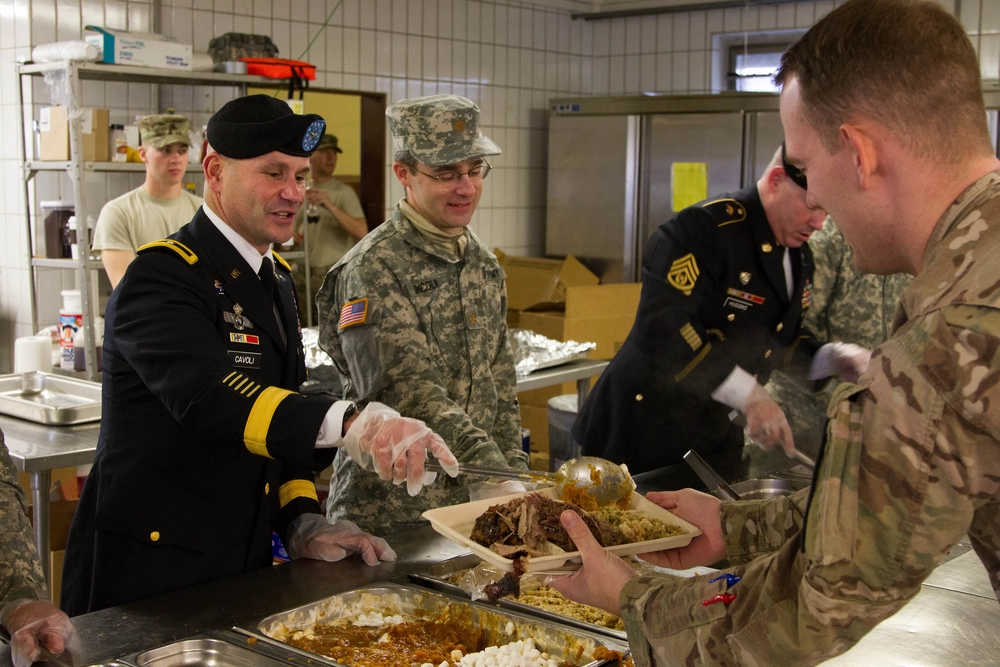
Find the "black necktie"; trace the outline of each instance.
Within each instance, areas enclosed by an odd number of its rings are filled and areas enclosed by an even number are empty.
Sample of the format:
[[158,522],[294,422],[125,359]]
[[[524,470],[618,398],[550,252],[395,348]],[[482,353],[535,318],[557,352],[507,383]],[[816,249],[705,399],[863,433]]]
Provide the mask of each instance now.
[[265,293],[273,304],[274,298],[275,282],[273,265],[271,261],[268,257],[263,257],[261,266],[258,275]]

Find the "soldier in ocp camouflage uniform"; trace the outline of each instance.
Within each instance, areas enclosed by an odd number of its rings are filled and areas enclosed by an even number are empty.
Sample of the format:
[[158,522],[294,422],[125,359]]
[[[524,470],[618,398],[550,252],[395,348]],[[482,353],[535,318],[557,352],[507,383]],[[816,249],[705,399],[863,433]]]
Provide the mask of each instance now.
[[[342,377],[348,399],[382,402],[411,417],[421,419],[444,439],[460,462],[491,466],[527,468],[527,458],[521,448],[515,372],[507,334],[504,272],[493,255],[467,227],[480,197],[483,181],[491,168],[484,156],[500,154],[500,149],[479,130],[479,108],[469,100],[450,94],[404,100],[386,109],[390,128],[401,149],[396,155],[394,171],[406,191],[391,219],[368,235],[330,270],[317,297],[321,346],[330,354]],[[413,498],[402,487],[383,484],[376,475],[359,469],[348,457],[339,455],[335,459],[328,516],[349,519],[377,534],[419,525],[423,510],[469,501],[465,480],[440,479]]]
[[0,536],[3,546],[0,550],[0,624],[12,637],[11,648],[14,665],[28,664],[39,657],[38,640],[53,653],[61,653],[72,632],[72,624],[68,617],[47,599],[48,594],[32,535],[31,525],[28,520],[26,495],[18,480],[18,473],[12,462],[0,430]]
[[[888,338],[896,307],[903,291],[912,277],[902,272],[886,276],[863,273],[854,268],[852,250],[831,219],[827,217],[823,228],[810,238],[809,245],[813,258],[812,306],[803,314],[803,327],[812,332],[821,340],[856,344],[870,350],[876,348]],[[785,413],[797,447],[803,445],[806,452],[814,452],[821,441],[826,424],[826,409],[836,384],[831,382],[821,392],[809,393],[778,369],[771,377],[765,387]]]
[[[815,486],[790,499],[724,503],[690,490],[649,495],[657,502],[695,521],[705,532],[684,549],[649,557],[682,568],[728,558],[733,567],[721,576],[684,579],[639,576],[598,547],[581,522],[567,512],[562,521],[584,555],[581,572],[551,583],[573,599],[623,613],[636,665],[814,665],[847,650],[873,627],[902,608],[957,541],[967,534],[1000,599],[1000,194],[1000,165],[987,132],[978,59],[961,25],[937,3],[906,0],[850,0],[823,19],[784,55],[776,80],[784,85],[780,103],[789,161],[807,171],[810,196],[835,219],[854,249],[858,269],[885,274],[905,271],[916,276],[903,294],[890,338],[876,350],[860,383],[839,386],[829,407],[828,440],[819,453]],[[934,85],[913,87],[914,76]]]

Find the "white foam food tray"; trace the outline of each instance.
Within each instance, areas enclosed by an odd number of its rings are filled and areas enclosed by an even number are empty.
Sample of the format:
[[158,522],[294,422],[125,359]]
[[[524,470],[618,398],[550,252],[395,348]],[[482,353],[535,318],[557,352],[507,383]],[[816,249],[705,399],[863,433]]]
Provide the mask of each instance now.
[[[423,516],[438,533],[458,544],[465,546],[482,559],[507,572],[513,571],[513,560],[499,555],[490,549],[475,542],[470,537],[476,519],[492,507],[526,495],[520,493],[424,511]],[[663,538],[608,547],[608,551],[619,556],[639,554],[686,546],[702,532],[699,528],[664,509],[637,493],[632,493],[629,509],[639,510],[670,525],[676,525],[684,530],[683,534]],[[581,559],[578,550],[553,555],[527,558],[524,563],[526,572],[548,571],[557,569],[571,571],[581,567]],[[535,492],[558,500],[557,489],[550,487]]]

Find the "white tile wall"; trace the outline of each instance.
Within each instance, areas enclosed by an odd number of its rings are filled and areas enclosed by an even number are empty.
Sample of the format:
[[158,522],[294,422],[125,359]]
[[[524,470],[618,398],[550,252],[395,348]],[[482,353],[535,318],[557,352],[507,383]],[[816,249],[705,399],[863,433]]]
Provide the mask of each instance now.
[[[512,253],[541,254],[544,249],[544,225],[547,101],[554,97],[617,94],[711,92],[713,65],[722,55],[712,51],[713,34],[810,26],[841,0],[806,0],[800,3],[724,10],[705,10],[594,21],[571,20],[567,2],[546,5],[544,0],[347,0],[340,5],[334,0],[162,0],[161,30],[204,51],[212,36],[233,29],[270,34],[284,57],[297,58],[328,17],[330,22],[307,56],[318,65],[318,86],[384,92],[390,103],[409,96],[451,91],[472,97],[483,109],[483,128],[504,150],[487,185],[473,227],[486,243]],[[0,0],[0,309],[0,372],[8,372],[13,338],[28,333],[30,324],[23,202],[16,122],[16,58],[29,56],[30,45],[80,37],[85,24],[144,31],[152,25],[152,1],[127,0]],[[131,122],[136,115],[171,106],[191,114],[194,126],[203,125],[214,110],[236,93],[231,89],[164,87],[109,82],[87,84],[84,104],[109,107],[112,122]],[[961,0],[959,17],[980,53],[984,78],[1000,78],[1000,1]],[[112,197],[140,184],[142,175],[88,176],[87,188],[95,199]],[[40,280],[45,308],[57,308],[58,292],[73,276],[49,271]],[[69,191],[67,179],[50,175],[36,179],[36,199],[59,198]],[[386,161],[387,212],[403,194]],[[27,91],[36,102],[47,102],[48,93],[38,80]],[[941,0],[953,12],[955,0]]]

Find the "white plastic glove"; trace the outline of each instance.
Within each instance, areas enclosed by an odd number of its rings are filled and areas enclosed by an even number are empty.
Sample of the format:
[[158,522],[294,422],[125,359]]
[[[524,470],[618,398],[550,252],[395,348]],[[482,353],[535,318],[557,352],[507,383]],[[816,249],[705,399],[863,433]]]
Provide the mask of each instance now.
[[40,644],[52,653],[57,655],[63,652],[71,637],[73,629],[72,622],[68,616],[48,600],[19,599],[6,604],[0,611],[0,625],[6,628],[11,637],[10,643],[12,660],[15,667],[27,667],[40,658]]
[[780,407],[760,384],[756,384],[741,408],[746,418],[747,424],[744,431],[747,437],[764,449],[769,449],[781,445],[790,457],[795,450],[792,433],[784,413]]
[[317,514],[304,514],[293,521],[290,528],[291,535],[286,546],[289,556],[294,559],[307,558],[332,562],[342,560],[350,553],[360,553],[364,562],[371,566],[378,565],[380,561],[395,561],[397,556],[384,539],[363,532],[356,524],[348,520],[341,520],[331,524],[324,516]]
[[391,480],[397,485],[406,482],[409,495],[416,496],[424,485],[433,483],[436,478],[436,472],[426,472],[424,465],[429,451],[435,456],[449,476],[456,477],[459,471],[457,460],[442,439],[420,420],[400,416],[396,410],[377,402],[371,402],[357,416],[343,439],[348,455],[362,468],[375,471],[382,480]]
[[809,375],[810,380],[819,380],[834,375],[838,375],[848,382],[856,383],[867,368],[872,354],[871,350],[854,344],[836,342],[823,345],[814,358]]

